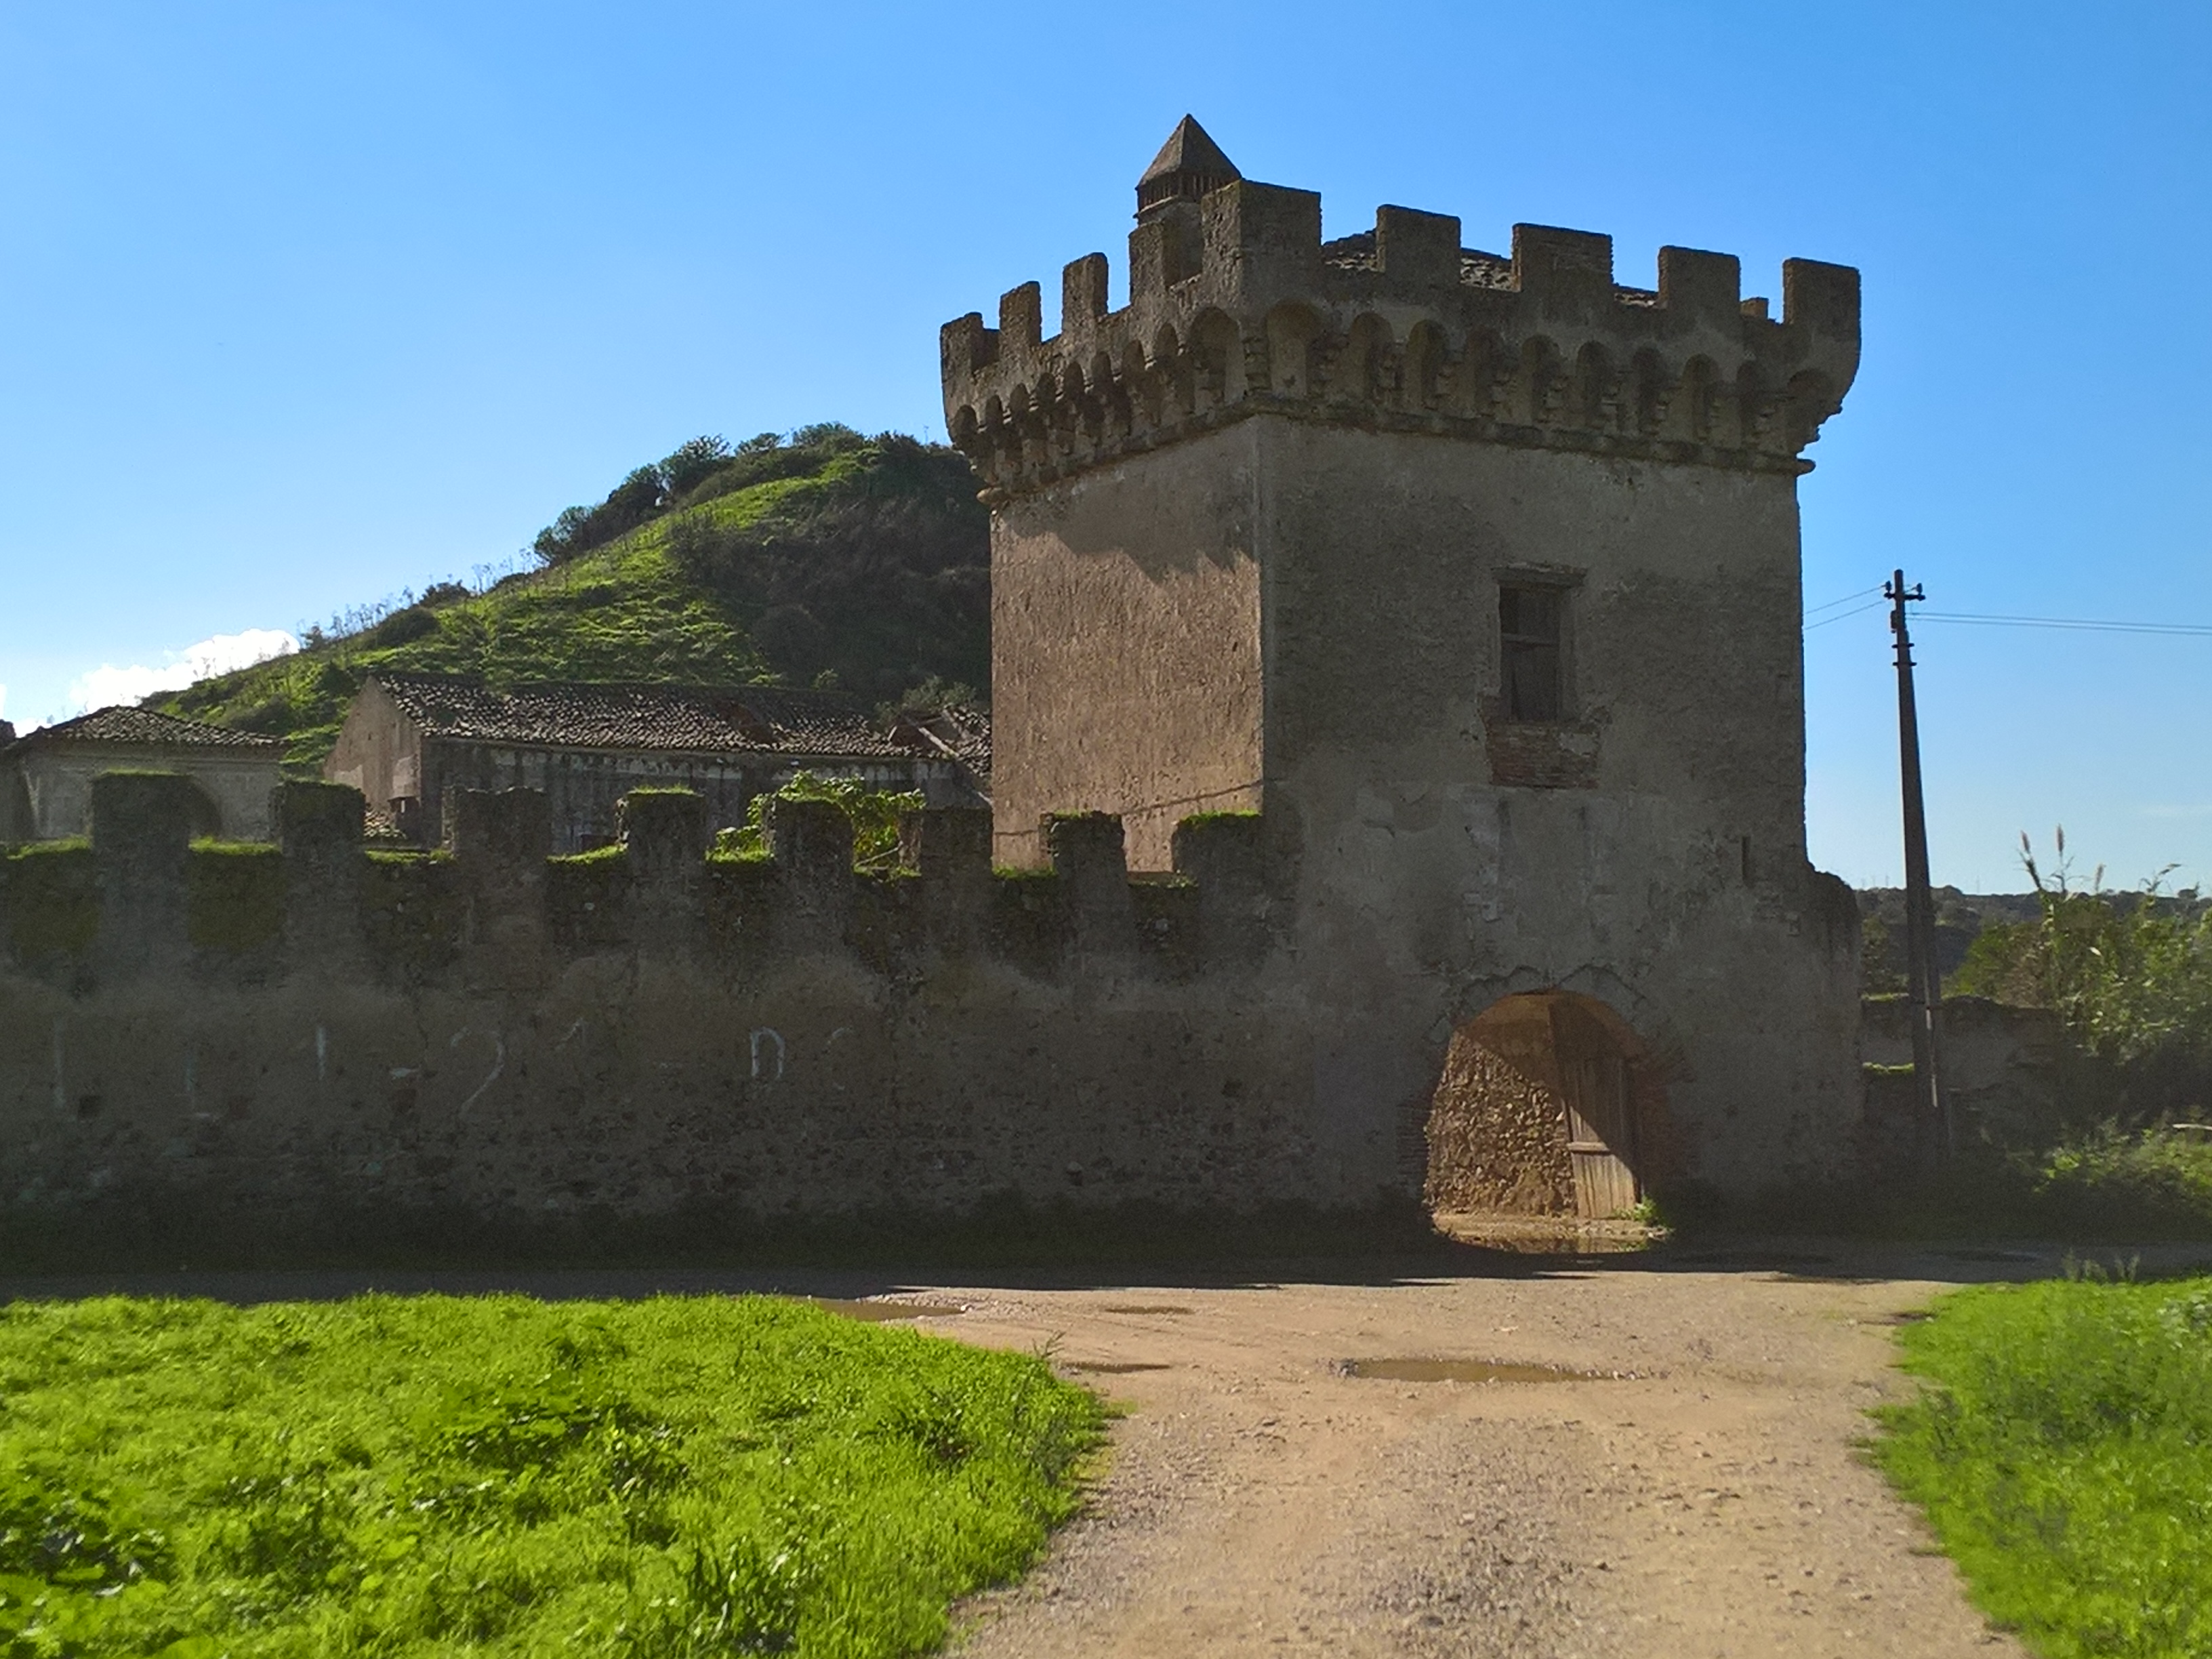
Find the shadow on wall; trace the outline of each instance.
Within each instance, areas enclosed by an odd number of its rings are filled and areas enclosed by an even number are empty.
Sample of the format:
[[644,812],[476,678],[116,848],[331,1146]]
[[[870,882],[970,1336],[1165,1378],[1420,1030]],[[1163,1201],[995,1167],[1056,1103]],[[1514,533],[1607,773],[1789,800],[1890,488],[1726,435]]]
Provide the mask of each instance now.
[[1613,1009],[1593,999],[1561,990],[1506,996],[1455,1030],[1428,1119],[1425,1200],[1431,1212],[1496,1212],[1602,1218],[1631,1211],[1656,1181],[1664,1182],[1672,1140],[1663,1078],[1644,1044]]

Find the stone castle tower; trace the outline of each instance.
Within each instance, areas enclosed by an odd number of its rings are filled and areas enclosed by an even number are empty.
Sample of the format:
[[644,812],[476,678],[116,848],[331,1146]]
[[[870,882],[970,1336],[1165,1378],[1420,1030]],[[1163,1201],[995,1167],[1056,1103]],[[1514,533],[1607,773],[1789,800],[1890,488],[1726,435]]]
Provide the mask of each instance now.
[[1519,224],[1508,257],[1466,248],[1455,217],[1384,206],[1370,231],[1324,242],[1317,195],[1249,181],[1188,117],[1138,185],[1127,307],[1109,310],[1106,259],[1095,252],[1065,267],[1058,333],[1045,337],[1036,283],[1006,294],[994,329],[972,313],[942,331],[946,428],[981,477],[993,515],[995,839],[1001,864],[1042,862],[1041,814],[1085,810],[1120,815],[1133,870],[1167,870],[1175,825],[1194,812],[1257,811],[1285,940],[1272,994],[1304,1003],[1315,1026],[1316,1110],[1349,1127],[1406,1121],[1455,1032],[1532,1017],[1532,994],[1554,1000],[1546,1053],[1522,1068],[1574,1094],[1565,1019],[1613,1034],[1616,1129],[1583,1141],[1638,1139],[1645,1175],[1670,1159],[1730,1188],[1832,1156],[1857,1116],[1856,921],[1847,890],[1807,864],[1797,476],[1854,376],[1859,349],[1857,272],[1808,260],[1784,264],[1779,316],[1741,291],[1734,257],[1667,246],[1651,289],[1617,283],[1607,236]]

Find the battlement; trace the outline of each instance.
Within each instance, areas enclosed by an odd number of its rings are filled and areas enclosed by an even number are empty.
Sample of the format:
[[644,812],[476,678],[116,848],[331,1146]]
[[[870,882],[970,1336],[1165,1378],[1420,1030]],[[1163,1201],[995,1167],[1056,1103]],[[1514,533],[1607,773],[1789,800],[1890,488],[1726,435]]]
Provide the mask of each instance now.
[[703,800],[686,790],[640,791],[623,801],[619,843],[579,857],[549,857],[545,799],[535,791],[465,792],[458,800],[452,849],[422,855],[365,851],[359,793],[340,785],[285,783],[271,805],[282,840],[273,844],[192,843],[190,793],[167,774],[114,774],[97,782],[91,842],[33,847],[0,859],[0,942],[16,972],[52,982],[118,984],[153,977],[264,985],[304,974],[395,983],[520,989],[555,981],[565,963],[611,951],[666,957],[711,978],[757,979],[790,959],[843,954],[867,970],[910,977],[947,952],[987,957],[1043,981],[1095,974],[1180,981],[1211,965],[1250,964],[1267,946],[1260,839],[1235,818],[1194,819],[1177,835],[1175,872],[1132,877],[1118,818],[1105,814],[1056,815],[1042,826],[1052,862],[1046,871],[994,872],[988,811],[927,810],[905,815],[901,868],[887,875],[855,871],[853,823],[834,804],[774,800],[766,816],[767,858],[712,854]]
[[941,360],[947,431],[994,494],[1015,494],[1256,414],[1470,440],[1791,474],[1853,380],[1859,356],[1859,276],[1853,268],[1802,259],[1784,263],[1778,319],[1764,297],[1743,298],[1736,258],[1684,248],[1662,247],[1652,289],[1616,283],[1609,236],[1528,224],[1514,226],[1510,258],[1465,248],[1456,217],[1384,205],[1372,231],[1324,243],[1318,194],[1231,178],[1189,199],[1170,195],[1146,204],[1129,240],[1130,303],[1109,312],[1105,256],[1090,253],[1064,269],[1059,333],[1043,337],[1041,288],[1030,282],[1001,297],[996,328],[973,313],[943,327]]

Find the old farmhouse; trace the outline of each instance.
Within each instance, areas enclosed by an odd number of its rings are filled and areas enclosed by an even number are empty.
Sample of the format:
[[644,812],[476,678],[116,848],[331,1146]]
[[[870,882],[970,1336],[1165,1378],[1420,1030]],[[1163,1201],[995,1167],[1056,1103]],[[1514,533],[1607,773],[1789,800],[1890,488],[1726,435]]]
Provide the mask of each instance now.
[[323,769],[328,780],[361,789],[372,811],[388,814],[402,838],[422,846],[446,839],[446,816],[459,790],[540,790],[548,797],[553,851],[569,854],[606,845],[617,836],[617,803],[630,789],[684,787],[704,796],[710,826],[742,824],[748,803],[801,772],[864,779],[874,788],[920,791],[933,805],[973,805],[979,781],[952,745],[908,724],[888,726],[856,699],[832,692],[754,686],[714,689],[637,685],[541,684],[497,691],[470,679],[379,672],[365,682]]
[[79,837],[90,831],[93,780],[108,771],[155,769],[179,773],[191,780],[197,834],[243,841],[267,839],[272,832],[269,805],[285,748],[283,740],[125,706],[114,706],[36,730],[0,748],[0,843]]

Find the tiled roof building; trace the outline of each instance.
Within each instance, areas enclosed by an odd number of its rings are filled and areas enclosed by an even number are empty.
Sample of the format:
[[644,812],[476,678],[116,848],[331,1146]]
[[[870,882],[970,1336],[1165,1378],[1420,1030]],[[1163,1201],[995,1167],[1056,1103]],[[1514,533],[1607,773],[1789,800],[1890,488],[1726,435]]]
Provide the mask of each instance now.
[[726,688],[561,684],[496,689],[465,678],[380,672],[368,678],[349,714],[325,770],[326,777],[362,788],[372,811],[388,814],[405,837],[424,845],[441,837],[449,796],[457,789],[538,788],[548,795],[556,852],[582,851],[614,837],[616,802],[635,787],[690,787],[706,797],[714,824],[742,823],[748,802],[800,771],[864,778],[878,787],[920,790],[936,805],[976,799],[976,781],[955,750],[901,724],[888,726],[856,698],[833,692],[758,686]]
[[270,832],[269,797],[277,783],[284,744],[279,739],[119,704],[32,731],[0,748],[0,842],[57,839],[88,833],[92,780],[101,773],[119,770],[162,770],[183,773],[193,778],[204,806],[198,829],[206,835],[245,840],[264,839]]

